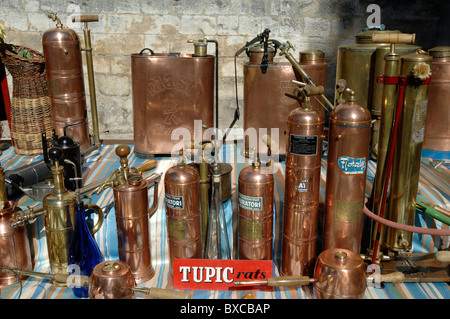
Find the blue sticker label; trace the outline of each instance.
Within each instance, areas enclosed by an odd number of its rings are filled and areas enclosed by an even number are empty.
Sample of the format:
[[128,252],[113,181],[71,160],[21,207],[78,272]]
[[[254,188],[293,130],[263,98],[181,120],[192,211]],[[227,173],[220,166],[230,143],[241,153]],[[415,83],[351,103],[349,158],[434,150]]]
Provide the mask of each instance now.
[[238,198],[239,204],[239,206],[244,209],[254,211],[262,211],[262,197],[252,197],[244,195],[240,193],[239,194]]
[[298,192],[308,192],[308,179],[305,179],[301,181],[295,188]]
[[167,207],[173,209],[184,209],[183,198],[182,196],[175,196],[167,194],[165,194],[165,202]]
[[345,174],[351,175],[352,174],[363,174],[366,168],[366,158],[355,158],[344,156],[343,156],[339,158],[338,163],[339,166]]

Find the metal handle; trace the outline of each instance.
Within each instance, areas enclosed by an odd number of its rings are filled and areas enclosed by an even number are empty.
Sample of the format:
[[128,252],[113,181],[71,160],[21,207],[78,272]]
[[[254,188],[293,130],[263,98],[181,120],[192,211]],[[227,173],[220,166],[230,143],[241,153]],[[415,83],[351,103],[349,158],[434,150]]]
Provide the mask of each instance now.
[[102,209],[98,206],[94,204],[86,204],[83,206],[87,209],[92,209],[97,212],[99,218],[96,224],[90,229],[90,233],[93,235],[100,229],[103,224],[104,220],[104,214]]
[[145,48],[141,50],[139,54],[141,57],[143,54],[143,52],[147,50],[150,51],[151,54],[149,55],[153,56],[154,55],[154,51],[151,49],[149,48]]
[[148,186],[152,185],[153,182],[154,184],[154,190],[153,197],[154,197],[152,206],[150,207],[148,211],[149,219],[155,214],[158,204],[158,184],[160,180],[161,176],[161,173],[156,173],[158,174],[153,174],[145,179],[145,180],[150,182]]
[[146,288],[132,287],[132,291],[134,292],[138,292],[149,295],[150,296],[155,298],[164,299],[191,299],[191,297],[190,293],[159,288]]

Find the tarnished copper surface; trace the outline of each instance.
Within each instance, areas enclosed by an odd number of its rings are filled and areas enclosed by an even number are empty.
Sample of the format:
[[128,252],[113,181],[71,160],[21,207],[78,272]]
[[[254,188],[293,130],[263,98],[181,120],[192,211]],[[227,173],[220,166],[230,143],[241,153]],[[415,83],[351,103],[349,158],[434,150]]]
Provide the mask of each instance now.
[[[148,179],[143,179],[139,174],[130,174],[127,179],[127,183],[113,188],[119,252],[119,259],[129,265],[132,273],[137,283],[148,281],[154,276],[154,270],[151,259],[150,231],[149,226],[149,219],[156,210],[158,201],[158,183],[151,179],[151,175]],[[149,208],[148,186],[154,183],[153,202],[151,207]]]
[[[168,56],[164,54],[131,54],[134,137],[135,151],[137,156],[144,157],[150,157],[156,154],[171,154],[174,148],[183,140],[188,141],[194,137],[194,121],[198,120],[208,127],[214,127],[213,119],[214,75],[214,56],[196,57],[189,54],[181,54],[177,56]],[[177,133],[177,128],[185,128]],[[176,148],[177,152],[181,147]]]
[[[388,206],[388,219],[402,224],[413,225],[415,220],[416,200],[418,190],[420,166],[424,136],[428,97],[429,84],[420,84],[420,82],[409,82],[405,87],[402,103],[403,107],[401,116],[398,120],[399,125],[392,167],[390,190],[390,196]],[[387,227],[386,232],[386,246],[389,250],[398,251],[409,251],[412,247],[412,233],[397,229]],[[431,67],[432,57],[427,54],[415,53],[411,53],[401,57],[401,66],[400,75],[406,77],[412,78],[414,73],[413,70],[418,65]]]
[[263,260],[272,259],[273,229],[273,212],[274,190],[274,178],[268,167],[262,167],[258,161],[240,171],[238,182],[238,212],[239,224],[238,228],[239,236],[239,259]]
[[[55,131],[58,136],[63,136],[65,126],[83,121],[85,119],[86,105],[86,100],[80,42],[78,36],[75,31],[67,28],[58,27],[58,28],[48,30],[44,33],[42,41],[48,79],[49,95],[51,99],[52,107],[52,116],[55,127]],[[86,150],[90,145],[88,120],[86,119],[84,122],[68,127],[66,131],[68,136],[76,142],[80,143],[80,150]]]
[[322,252],[318,257],[314,272],[314,286],[313,284],[314,297],[318,299],[363,299],[366,287],[366,267],[360,255],[352,251],[344,249],[330,249]]
[[328,148],[326,191],[326,210],[324,236],[324,249],[341,248],[360,253],[362,230],[363,213],[369,146],[371,130],[371,116],[369,110],[355,102],[353,97],[349,101],[337,106],[330,115],[329,143]]
[[165,193],[165,203],[167,219],[167,228],[169,243],[171,273],[173,273],[173,259],[178,258],[188,259],[191,258],[202,258],[202,236],[201,225],[200,202],[200,179],[198,171],[189,165],[179,164],[170,168],[165,173],[164,181]]
[[[11,224],[15,222],[14,213],[21,210],[14,201],[7,201],[4,208],[0,212],[0,268],[5,267],[19,269],[30,270],[32,269],[32,265],[28,235],[26,228],[23,226],[11,227]],[[4,272],[0,272],[0,288],[18,282],[18,278],[14,273]]]
[[423,144],[423,148],[442,152],[450,152],[450,125],[449,121],[450,117],[448,103],[450,100],[450,47],[437,47],[429,50],[429,53],[433,58],[431,66],[432,81],[429,87],[429,92],[426,123],[424,140]]
[[[322,86],[326,93],[327,71],[327,64],[325,61],[325,52],[318,50],[306,50],[300,52],[299,57],[299,63],[304,71],[310,76],[313,83],[317,86]],[[319,96],[311,98],[311,103],[314,109],[320,113],[323,118],[324,115],[324,107],[319,103],[325,104],[322,97]]]
[[267,147],[263,140],[263,135],[269,135],[278,145],[280,149],[271,149],[272,153],[281,155],[285,154],[286,122],[288,116],[291,111],[297,107],[297,102],[286,94],[292,95],[294,90],[297,86],[291,83],[292,80],[301,80],[296,75],[290,63],[285,62],[277,63],[269,62],[266,73],[262,73],[261,64],[262,55],[260,51],[249,53],[250,61],[244,64],[244,125],[246,149],[251,149],[256,148],[259,153],[267,154]]
[[89,279],[89,299],[132,299],[134,295],[132,289],[136,284],[129,265],[122,261],[104,261],[95,266]]
[[316,255],[317,229],[319,202],[320,176],[323,128],[324,122],[322,115],[316,109],[300,107],[290,113],[287,123],[286,152],[286,167],[284,209],[282,259],[280,273],[283,275],[312,276]]

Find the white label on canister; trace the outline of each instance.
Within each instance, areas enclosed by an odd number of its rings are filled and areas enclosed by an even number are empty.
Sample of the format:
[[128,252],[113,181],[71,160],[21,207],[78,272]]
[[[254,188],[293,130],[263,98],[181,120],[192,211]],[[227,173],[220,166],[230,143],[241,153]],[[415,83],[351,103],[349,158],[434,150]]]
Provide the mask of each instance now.
[[240,193],[239,194],[238,199],[240,207],[247,210],[258,211],[262,211],[262,197],[253,197],[244,195]]
[[184,207],[183,200],[183,196],[174,196],[169,194],[165,194],[165,202],[167,207],[173,209],[183,209]]

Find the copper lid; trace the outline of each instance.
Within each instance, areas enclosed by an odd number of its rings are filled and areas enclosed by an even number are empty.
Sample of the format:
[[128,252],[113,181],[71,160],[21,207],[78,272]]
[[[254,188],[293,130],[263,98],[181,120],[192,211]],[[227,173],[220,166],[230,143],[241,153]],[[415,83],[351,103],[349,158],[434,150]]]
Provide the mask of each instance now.
[[440,46],[428,50],[429,55],[435,58],[450,57],[450,46]]
[[315,62],[323,62],[324,60],[325,54],[323,51],[319,50],[304,50],[299,53],[299,57],[300,63],[304,63],[305,64]]
[[176,184],[189,184],[199,182],[199,173],[195,168],[190,165],[177,165],[172,167],[167,170],[165,174],[164,181],[166,183],[170,182]]
[[263,184],[272,183],[274,182],[273,174],[268,173],[266,174],[261,172],[263,168],[259,166],[250,165],[241,170],[241,171],[239,175],[239,183]]

